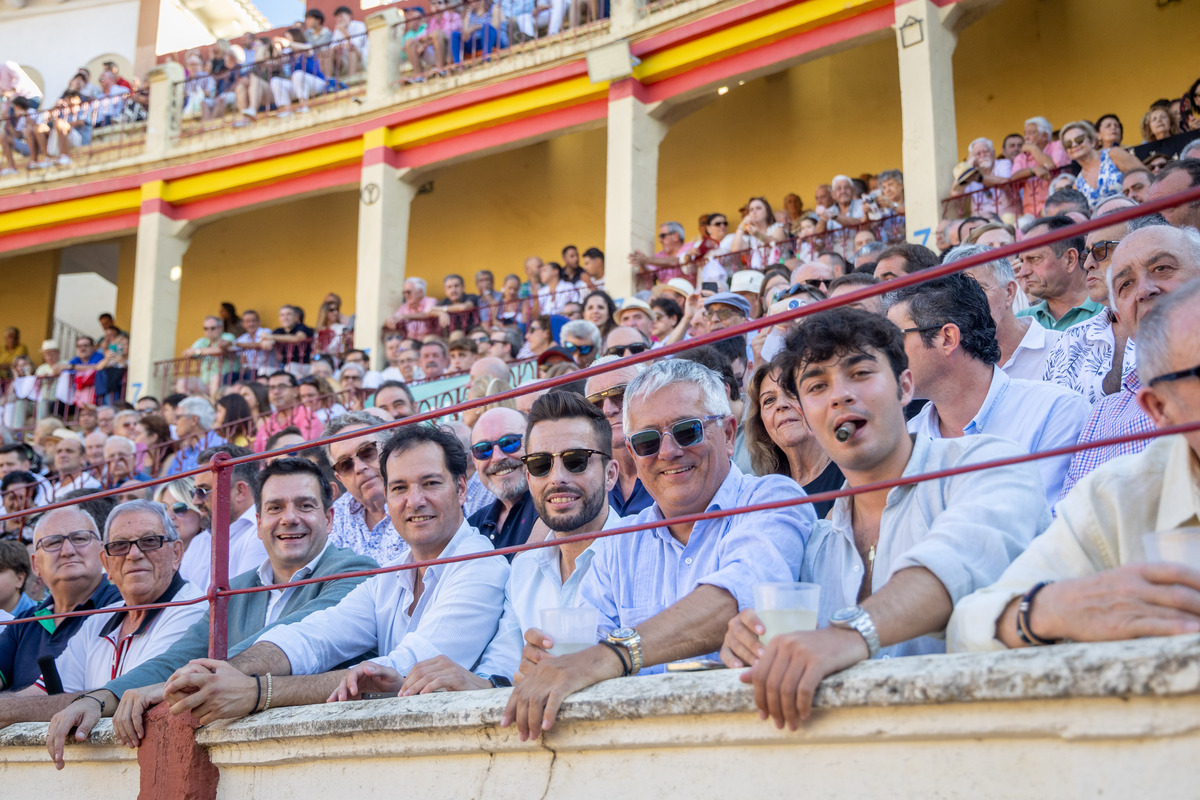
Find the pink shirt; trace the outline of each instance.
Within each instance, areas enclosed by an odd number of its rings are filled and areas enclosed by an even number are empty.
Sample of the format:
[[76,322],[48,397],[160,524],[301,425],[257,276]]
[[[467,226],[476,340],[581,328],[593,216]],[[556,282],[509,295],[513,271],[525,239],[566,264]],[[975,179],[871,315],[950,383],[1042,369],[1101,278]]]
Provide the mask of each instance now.
[[395,313],[394,317],[397,323],[398,330],[406,337],[420,339],[428,335],[437,333],[439,329],[439,321],[435,318],[420,320],[412,320],[404,321],[399,319],[400,315],[407,314],[430,313],[435,309],[437,302],[435,298],[426,295],[416,306],[406,302],[400,306]]
[[[1048,196],[1049,180],[1032,176],[1023,183],[1022,200],[1023,214],[1035,217],[1040,216],[1045,202]],[[1066,166],[1070,160],[1061,144],[1053,140],[1045,149],[1045,153],[1052,159],[1055,165],[1059,167]],[[1013,173],[1025,169],[1031,169],[1039,163],[1034,157],[1022,151],[1013,160]]]

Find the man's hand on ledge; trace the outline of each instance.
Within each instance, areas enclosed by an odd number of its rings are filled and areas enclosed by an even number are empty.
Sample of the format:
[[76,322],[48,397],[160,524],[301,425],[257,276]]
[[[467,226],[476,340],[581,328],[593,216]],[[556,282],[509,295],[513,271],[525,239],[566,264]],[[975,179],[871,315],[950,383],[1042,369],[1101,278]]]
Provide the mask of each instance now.
[[406,677],[390,667],[368,661],[357,665],[346,671],[338,685],[325,701],[329,703],[361,699],[361,694],[370,693],[399,692]]
[[[255,711],[255,699],[260,693],[255,679],[244,674],[226,662],[210,659],[195,659],[172,675],[165,685],[166,700],[171,704],[171,713],[178,715],[190,711],[202,725],[221,719],[238,719]],[[267,692],[265,677],[262,681],[262,692]]]
[[493,688],[492,683],[465,669],[445,655],[439,655],[415,665],[406,678],[400,690],[400,696],[408,696],[439,691],[467,691]]
[[727,632],[719,654],[722,662],[731,669],[738,669],[748,666],[753,666],[765,651],[759,637],[765,634],[765,627],[752,609],[747,608],[729,620]]
[[[1047,639],[1070,639],[1076,641],[1109,641],[1200,632],[1200,572],[1176,563],[1140,563],[1131,564],[1083,578],[1055,582],[1044,587],[1034,598],[1029,623],[1035,635]],[[1005,642],[1016,637],[1014,602],[1011,612],[1004,615],[1009,624],[1001,624]]]
[[123,694],[113,716],[114,733],[123,744],[131,748],[139,746],[145,734],[144,714],[152,707],[163,701],[165,684],[160,683],[150,686],[127,690]]
[[771,718],[781,730],[785,724],[793,731],[811,714],[813,696],[819,683],[827,676],[865,660],[869,654],[866,642],[856,631],[834,628],[775,635],[754,666],[739,676],[743,683],[753,683],[756,704],[762,719]]
[[[66,741],[72,730],[76,730],[74,739],[79,742],[86,741],[90,733],[102,716],[102,707],[98,701],[85,697],[81,697],[53,716],[49,724],[46,744],[47,750],[57,769],[61,770],[65,767],[64,753]],[[105,691],[89,692],[106,703],[117,701],[115,695]]]

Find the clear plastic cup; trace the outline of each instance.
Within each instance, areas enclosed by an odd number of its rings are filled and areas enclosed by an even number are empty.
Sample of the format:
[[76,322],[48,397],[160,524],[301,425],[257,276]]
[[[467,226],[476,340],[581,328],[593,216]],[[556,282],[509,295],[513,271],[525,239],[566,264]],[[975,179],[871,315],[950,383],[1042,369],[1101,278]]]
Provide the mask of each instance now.
[[1143,541],[1147,561],[1155,562],[1174,562],[1183,564],[1193,569],[1200,570],[1200,526],[1190,526],[1144,534]]
[[767,645],[773,636],[798,631],[815,630],[817,625],[820,589],[819,584],[798,582],[781,582],[777,583],[761,583],[754,586],[755,611],[767,631],[760,639]]
[[583,607],[581,608],[548,608],[540,611],[543,632],[553,640],[554,645],[549,651],[552,655],[561,656],[580,651],[597,643],[598,612],[594,608]]

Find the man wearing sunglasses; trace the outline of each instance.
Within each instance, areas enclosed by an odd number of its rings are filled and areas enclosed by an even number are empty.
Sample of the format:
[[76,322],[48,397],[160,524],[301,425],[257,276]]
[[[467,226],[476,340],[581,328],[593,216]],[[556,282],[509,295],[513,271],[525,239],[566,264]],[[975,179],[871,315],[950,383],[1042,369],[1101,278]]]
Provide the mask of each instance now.
[[518,410],[505,408],[492,408],[480,416],[471,432],[470,454],[483,487],[496,497],[495,501],[470,517],[467,522],[489,540],[496,549],[522,544],[526,541],[537,519],[537,513],[530,495],[521,459],[526,453],[524,443],[526,416]]
[[[1111,286],[1112,296],[1109,301],[1131,342],[1137,337],[1141,320],[1160,301],[1200,275],[1200,235],[1193,229],[1179,229],[1164,225],[1141,228],[1129,234],[1116,246],[1109,266],[1106,285]],[[1094,405],[1078,440],[1080,444],[1092,442],[1136,432],[1149,432],[1155,428],[1152,418],[1139,406],[1137,398],[1142,386],[1137,369],[1130,369],[1122,379],[1120,391],[1105,396]],[[1065,496],[1083,476],[1117,456],[1141,452],[1150,444],[1149,440],[1142,440],[1074,453],[1064,481],[1061,497]],[[1119,374],[1121,365],[1114,365]]]
[[[753,609],[744,611],[730,623],[721,658],[731,668],[751,667],[740,679],[754,685],[759,712],[794,730],[808,715],[815,690],[823,678],[865,659],[944,652],[944,640],[935,637],[947,626],[955,600],[994,580],[1049,521],[1049,513],[1037,471],[1031,464],[1018,464],[837,499],[829,516],[815,525],[807,544],[800,580],[820,584],[818,629],[775,635],[764,649],[758,637],[765,632]],[[1020,454],[1015,444],[989,435],[937,440],[908,434],[903,409],[912,398],[913,378],[905,351],[904,334],[884,318],[859,309],[841,308],[817,314],[792,330],[779,361],[782,388],[798,398],[805,420],[818,444],[842,470],[849,488]]]
[[610,331],[604,342],[603,355],[622,357],[643,352],[651,348],[651,342],[648,336],[635,328],[624,326],[617,326]]
[[[716,654],[730,618],[753,603],[752,590],[755,583],[797,579],[805,542],[816,515],[807,504],[778,509],[658,527],[632,535],[605,538],[595,543],[591,567],[579,588],[584,602],[600,610],[602,629],[612,632],[597,645],[570,655],[549,657],[547,642],[537,630],[527,632],[521,668],[522,680],[517,684],[500,725],[516,723],[523,741],[552,726],[563,697],[608,678],[662,670],[665,663]],[[718,508],[724,509],[803,497],[803,491],[790,479],[776,475],[759,478],[745,475],[731,463],[736,426],[722,381],[709,369],[681,358],[654,362],[630,382],[625,393],[624,418],[627,445],[635,457],[638,474],[656,503],[626,523],[659,521]]]
[[592,322],[585,320],[574,320],[564,325],[560,332],[560,336],[563,342],[562,347],[565,351],[571,354],[575,362],[581,369],[590,366],[596,359],[599,354],[602,338],[600,331]]
[[[204,614],[207,604],[200,602],[188,605],[131,612],[118,607],[112,612],[87,617],[55,662],[55,676],[45,676],[8,699],[0,700],[0,727],[18,721],[47,720],[77,699],[99,706],[101,699],[90,694],[85,699],[79,694],[96,688],[161,654]],[[192,600],[203,596],[201,590],[181,578],[177,571],[185,547],[162,506],[149,501],[135,500],[115,507],[106,521],[104,543],[99,557],[108,576],[119,592],[125,606]],[[55,685],[55,679],[61,683],[61,693],[47,696],[47,687]],[[79,526],[80,537],[95,532]]]
[[[94,519],[77,506],[50,511],[39,519],[33,534],[35,550],[31,558],[33,571],[47,587],[47,596],[36,607],[17,618],[33,617],[82,609],[102,608],[122,600],[119,591],[105,576],[100,557],[102,550],[99,533]],[[37,661],[41,656],[58,656],[88,617],[74,617],[41,623],[7,626],[0,630],[0,690],[8,692],[26,688],[35,682],[42,673]]]
[[[229,585],[236,590],[375,568],[375,561],[329,544],[327,533],[332,512],[330,483],[318,466],[302,458],[286,457],[265,467],[256,495],[260,525],[258,533],[268,552],[267,558],[255,568],[233,577]],[[72,727],[85,737],[102,715],[112,715],[114,731],[123,744],[136,748],[144,732],[143,714],[165,698],[165,682],[178,670],[192,661],[205,695],[190,698],[199,702],[232,704],[253,703],[258,688],[254,679],[236,672],[221,662],[208,661],[208,607],[200,606],[206,613],[165,652],[88,694],[104,702],[104,710],[91,698],[79,698],[52,719],[46,744],[57,765],[62,768],[64,743]],[[229,650],[234,656],[254,642],[265,628],[291,623],[336,604],[365,578],[359,577],[320,582],[281,590],[231,596],[227,609]]]
[[[958,601],[946,633],[950,650],[990,650],[1054,644],[1063,641],[1107,641],[1200,632],[1200,570],[1172,559],[1148,564],[1144,534],[1195,525],[1200,506],[1195,467],[1200,449],[1200,433],[1194,431],[1153,440],[1141,453],[1115,459],[1085,476],[1057,506],[1055,520],[1004,572],[994,584]],[[1138,325],[1138,372],[1142,385],[1136,400],[1159,429],[1200,420],[1200,314],[1200,280],[1194,279],[1156,302]],[[1151,229],[1130,234],[1118,249],[1117,259],[1139,233],[1150,233]],[[1139,293],[1148,291],[1144,278],[1136,279]]]
[[[655,502],[639,479],[634,456],[626,445],[622,418],[625,392],[628,384],[646,367],[642,363],[608,370],[587,380],[586,387],[586,399],[603,413],[610,426],[612,437],[611,451],[619,469],[618,479],[609,493],[609,503],[621,517],[637,514]],[[619,357],[614,355],[601,358],[596,364],[611,363]]]
[[[229,538],[229,575],[236,575],[259,565],[267,557],[263,545],[257,534],[258,525],[254,501],[254,490],[260,466],[257,462],[248,462],[232,467],[228,522]],[[209,522],[210,529],[216,524],[213,518],[215,505],[214,494],[216,483],[216,474],[211,470],[196,474],[192,500]],[[251,450],[234,445],[226,444],[204,450],[198,458],[198,466],[207,466],[217,453],[225,453],[232,458],[240,458],[251,455]]]
[[385,487],[380,471],[379,457],[386,432],[374,430],[381,423],[378,418],[367,412],[347,412],[330,421],[321,436],[326,437],[362,430],[362,436],[331,443],[325,447],[334,472],[347,491],[333,503],[333,520],[329,532],[329,541],[336,547],[347,548],[378,563],[386,563],[402,555],[408,547],[400,537],[387,513]]

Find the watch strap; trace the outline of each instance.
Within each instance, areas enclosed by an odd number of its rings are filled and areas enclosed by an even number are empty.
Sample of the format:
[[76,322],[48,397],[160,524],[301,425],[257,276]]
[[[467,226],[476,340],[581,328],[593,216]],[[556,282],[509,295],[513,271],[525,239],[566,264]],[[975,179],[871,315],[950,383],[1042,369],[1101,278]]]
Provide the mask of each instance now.
[[608,647],[617,655],[622,667],[622,677],[630,676],[631,672],[630,664],[626,659],[625,655],[628,651],[622,646],[606,639],[601,639],[599,643]]

